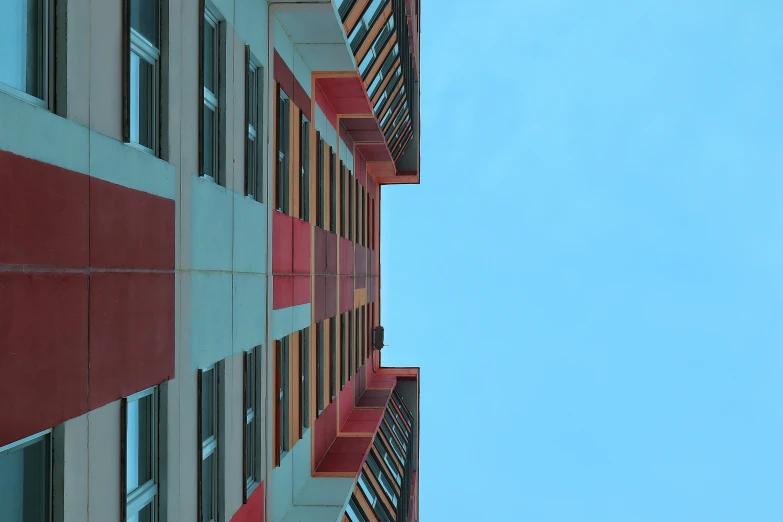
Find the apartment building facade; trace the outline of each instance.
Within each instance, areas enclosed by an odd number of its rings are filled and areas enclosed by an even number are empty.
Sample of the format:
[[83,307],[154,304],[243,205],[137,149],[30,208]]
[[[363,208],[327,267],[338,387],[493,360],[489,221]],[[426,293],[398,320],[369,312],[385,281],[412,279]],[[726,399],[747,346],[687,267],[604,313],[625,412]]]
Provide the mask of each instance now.
[[328,0],[303,2],[247,0],[0,0],[0,507],[0,521],[406,521],[418,521],[419,369],[384,367],[381,362],[380,251],[381,187],[419,181],[419,0]]

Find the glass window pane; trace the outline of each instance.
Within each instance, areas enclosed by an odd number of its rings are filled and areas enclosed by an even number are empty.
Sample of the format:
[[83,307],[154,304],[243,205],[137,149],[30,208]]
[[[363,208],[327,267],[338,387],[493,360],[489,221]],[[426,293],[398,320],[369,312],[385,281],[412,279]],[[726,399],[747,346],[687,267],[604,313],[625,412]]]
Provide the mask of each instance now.
[[2,16],[0,16],[0,81],[28,94],[41,98],[43,97],[45,34],[44,26],[45,4],[40,0],[12,0],[2,4]]
[[255,421],[251,421],[251,423],[246,424],[245,430],[246,444],[247,444],[246,451],[246,479],[253,479],[255,470],[254,461],[255,446],[254,436],[255,438],[254,429]]
[[202,395],[201,399],[202,421],[202,442],[215,434],[214,417],[214,403],[215,399],[214,395],[215,373],[214,369],[202,372]]
[[127,409],[126,466],[127,470],[126,477],[127,492],[131,492],[153,478],[152,469],[152,461],[153,403],[153,396],[149,395],[135,401],[128,402]]
[[157,48],[159,48],[159,10],[158,0],[131,0],[131,4],[130,8],[131,14],[131,27],[138,32]]
[[151,502],[134,515],[127,518],[128,522],[153,522],[153,506]]
[[153,65],[131,51],[130,76],[130,140],[149,148],[154,148],[154,109],[155,97],[154,93],[155,69]]
[[203,120],[203,163],[202,170],[203,174],[211,176],[217,180],[217,174],[214,170],[215,156],[214,144],[215,136],[215,113],[205,105]]
[[206,21],[204,21],[204,34],[203,63],[204,85],[212,94],[216,93],[216,88],[214,75],[215,61],[214,51],[216,39],[216,28],[211,25]]
[[215,520],[215,492],[214,488],[215,482],[215,459],[216,455],[214,453],[202,461],[202,489],[201,493],[202,511],[202,522],[209,522]]
[[0,517],[4,522],[44,522],[48,519],[50,483],[49,479],[51,455],[49,447],[49,435],[43,437],[36,442],[0,457],[0,505],[2,509]]

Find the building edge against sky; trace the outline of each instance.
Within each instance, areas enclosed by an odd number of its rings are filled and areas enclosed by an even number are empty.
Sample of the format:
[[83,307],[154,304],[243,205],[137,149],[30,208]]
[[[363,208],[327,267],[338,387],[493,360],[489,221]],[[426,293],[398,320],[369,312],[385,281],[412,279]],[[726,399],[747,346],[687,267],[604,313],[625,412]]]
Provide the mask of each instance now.
[[380,340],[380,226],[382,185],[419,182],[419,0],[327,0],[304,3],[257,0],[8,0],[0,30],[0,240],[0,504],[10,521],[418,521],[419,368],[387,368],[373,344]]

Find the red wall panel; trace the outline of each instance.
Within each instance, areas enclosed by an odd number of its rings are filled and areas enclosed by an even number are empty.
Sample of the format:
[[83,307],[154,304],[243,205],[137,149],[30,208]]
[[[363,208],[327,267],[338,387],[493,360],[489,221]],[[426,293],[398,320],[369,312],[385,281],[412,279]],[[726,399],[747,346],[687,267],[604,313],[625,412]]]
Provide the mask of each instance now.
[[302,110],[306,118],[313,124],[315,124],[311,114],[311,99],[294,75],[294,95],[293,97],[295,105]]
[[292,302],[293,306],[310,303],[311,301],[311,276],[298,276],[293,276],[293,283]]
[[90,321],[89,406],[91,410],[170,379],[174,376],[174,273],[93,273],[90,279]]
[[314,235],[314,250],[313,254],[314,258],[314,266],[315,274],[323,275],[327,273],[327,232],[319,227],[313,227]]
[[324,302],[325,312],[327,319],[337,315],[337,284],[338,280],[337,276],[328,276],[326,279],[326,290]]
[[354,278],[350,276],[340,276],[340,297],[339,308],[341,314],[354,308]]
[[273,235],[272,258],[272,269],[273,273],[289,274],[293,272],[293,221],[291,217],[276,210],[273,213]]
[[273,275],[273,309],[276,310],[293,306],[294,296],[294,276]]
[[293,247],[293,272],[296,274],[311,274],[311,259],[310,255],[311,247],[311,226],[308,222],[297,219],[292,219]]
[[130,189],[95,178],[90,178],[90,205],[89,214],[90,266],[97,267],[143,268],[158,269],[174,269],[175,245],[175,204],[173,200]]
[[318,82],[316,82],[315,89],[315,96],[316,102],[334,129],[337,127],[337,116],[334,107],[332,106]]
[[88,377],[88,274],[9,273],[0,273],[0,447],[87,412]]
[[265,483],[261,482],[247,500],[247,503],[241,506],[231,519],[231,522],[264,522],[265,518],[265,500],[264,491]]
[[327,273],[335,275],[338,274],[338,236],[328,231],[326,236],[327,244]]
[[337,402],[333,400],[324,410],[314,423],[313,462],[315,468],[325,455],[337,435]]
[[88,247],[89,177],[85,175],[19,156],[0,150],[0,263],[79,267],[85,267],[88,262]]
[[343,425],[348,419],[355,406],[354,397],[354,380],[350,379],[346,384],[344,388],[338,392],[339,402],[339,424],[341,431]]
[[330,317],[326,315],[326,309],[325,305],[326,301],[326,280],[327,276],[319,275],[315,275],[314,278],[313,313],[315,322],[319,322]]
[[294,75],[276,49],[274,50],[274,80],[279,83],[281,88],[289,98],[294,98]]
[[339,250],[340,260],[339,258],[340,269],[339,273],[342,275],[354,275],[354,265],[353,242],[345,238],[339,237]]
[[337,437],[328,452],[322,460],[317,468],[317,472],[342,472],[346,473],[351,472],[358,474],[368,452],[372,441],[372,437]]

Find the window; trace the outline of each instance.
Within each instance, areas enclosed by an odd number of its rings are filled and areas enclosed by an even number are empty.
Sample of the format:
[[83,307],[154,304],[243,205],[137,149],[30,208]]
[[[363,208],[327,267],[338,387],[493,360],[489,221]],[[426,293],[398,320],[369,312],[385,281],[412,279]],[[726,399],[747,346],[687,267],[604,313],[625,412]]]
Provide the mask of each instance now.
[[317,403],[317,415],[320,415],[324,408],[324,395],[323,391],[324,383],[324,367],[325,363],[324,358],[324,325],[323,321],[316,324],[316,385],[317,391],[316,395]]
[[346,237],[346,204],[345,193],[347,190],[347,186],[345,176],[345,169],[341,160],[340,165],[340,187],[341,191],[340,198],[340,234],[342,237]]
[[381,430],[386,438],[390,446],[394,452],[400,462],[404,465],[405,463],[404,452],[395,436],[391,432],[385,420],[381,424]]
[[393,505],[396,507],[398,499],[390,478],[387,475],[373,453],[371,452],[367,459],[367,463],[370,469],[385,493]]
[[359,196],[360,192],[358,180],[354,179],[354,183],[351,189],[354,200],[354,209],[355,213],[354,222],[355,226],[354,233],[354,239],[356,243],[360,242],[361,233],[360,224],[360,201]]
[[346,509],[346,513],[348,516],[351,522],[369,522],[369,521],[363,512],[358,501],[357,502],[356,498],[353,494]]
[[353,324],[353,311],[347,311],[347,337],[348,365],[347,365],[348,381],[352,378],[355,371],[355,355],[353,347],[353,336],[352,334],[353,330],[352,326]]
[[379,502],[379,497],[368,477],[365,471],[362,471],[359,478],[359,484],[360,488],[366,497],[369,504],[379,521],[380,522],[394,522],[391,516],[388,512],[383,502]]
[[336,396],[337,380],[338,380],[337,375],[338,370],[337,361],[336,322],[334,317],[329,319],[330,341],[330,382],[329,387],[331,400],[334,400]]
[[299,337],[299,360],[300,378],[299,389],[300,403],[299,426],[299,435],[301,439],[304,428],[310,427],[309,416],[309,345],[309,327],[301,331]]
[[289,337],[286,337],[281,340],[276,342],[276,387],[278,391],[277,404],[275,412],[277,456],[279,466],[279,459],[289,448],[288,412],[289,398],[289,379],[288,375],[289,361]]
[[289,213],[289,124],[290,117],[289,110],[289,99],[282,90],[278,86],[277,105],[277,132],[276,136],[277,148],[276,178],[275,205],[276,209],[287,214]]
[[340,315],[340,357],[341,375],[340,377],[341,389],[345,386],[346,382],[348,360],[346,351],[347,347],[346,342],[346,314],[344,313]]
[[362,221],[361,225],[362,235],[362,245],[367,247],[367,192],[365,187],[361,187],[362,199],[361,197],[362,205],[361,204],[362,212]]
[[337,175],[335,169],[335,155],[330,149],[330,202],[330,231],[336,234],[337,232],[336,222],[337,216],[337,207],[336,203],[337,193]]
[[384,420],[387,424],[390,429],[397,440],[397,444],[401,446],[403,451],[407,450],[407,433],[404,433],[402,429],[399,427],[390,415],[388,408],[384,415]]
[[246,173],[245,180],[245,187],[246,195],[260,202],[263,201],[264,184],[263,179],[263,158],[262,154],[263,146],[262,126],[263,118],[262,113],[263,87],[263,71],[254,59],[250,56],[249,47],[246,47],[247,62],[246,101],[247,136],[245,169]]
[[49,87],[51,77],[50,70],[50,45],[54,42],[51,34],[52,6],[49,0],[7,0],[2,3],[2,16],[0,16],[0,73],[0,91],[4,91],[40,106],[46,107],[52,98]]
[[385,445],[381,442],[377,435],[374,442],[374,447],[380,456],[383,461],[387,464],[388,469],[389,469],[398,485],[401,485],[402,480],[402,476],[397,467],[388,450]]
[[50,429],[0,448],[0,506],[2,506],[2,521],[7,522],[48,522],[51,517],[51,499],[52,481],[51,477],[52,459],[51,438]]
[[153,387],[130,396],[124,400],[125,417],[124,422],[124,445],[126,449],[123,462],[123,475],[125,483],[125,517],[128,522],[144,522],[156,520],[158,483],[157,475],[158,421],[158,399],[157,390]]
[[201,457],[199,502],[200,522],[216,522],[218,518],[218,431],[219,417],[218,413],[219,395],[219,365],[214,365],[199,372],[199,395],[200,399],[199,420],[201,447]]
[[160,7],[157,0],[128,0],[130,13],[129,44],[128,98],[126,102],[128,111],[125,135],[126,141],[153,154],[157,154],[158,148],[159,116],[160,38]]
[[324,193],[325,189],[324,172],[324,143],[320,136],[320,132],[316,132],[317,154],[317,189],[316,200],[317,206],[316,225],[323,229],[324,227],[324,212],[325,200]]
[[301,220],[309,221],[310,190],[309,169],[309,149],[310,135],[309,122],[302,111],[300,111],[300,127],[299,152],[300,172],[299,195],[299,216]]
[[219,23],[217,19],[209,10],[205,10],[203,24],[203,46],[202,50],[203,58],[203,96],[204,100],[202,130],[203,137],[202,148],[202,174],[221,184],[223,183],[220,177],[219,158],[219,85],[220,52]]
[[352,350],[354,354],[354,361],[355,363],[353,369],[354,373],[358,372],[360,365],[360,344],[359,339],[360,323],[359,310],[357,309],[352,312],[354,328],[354,332]]
[[261,380],[263,373],[260,369],[259,358],[260,346],[245,353],[244,364],[244,404],[246,415],[245,422],[244,445],[245,500],[246,500],[260,482],[261,473],[260,464],[262,448],[258,446],[260,420],[257,415],[261,385]]
[[353,240],[354,225],[353,221],[354,193],[353,181],[352,179],[350,170],[348,170],[347,175],[347,183],[345,186],[347,192],[348,202],[348,214],[347,237],[349,240]]

